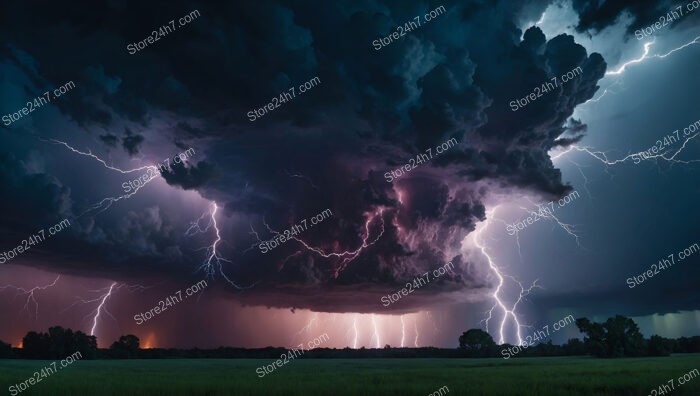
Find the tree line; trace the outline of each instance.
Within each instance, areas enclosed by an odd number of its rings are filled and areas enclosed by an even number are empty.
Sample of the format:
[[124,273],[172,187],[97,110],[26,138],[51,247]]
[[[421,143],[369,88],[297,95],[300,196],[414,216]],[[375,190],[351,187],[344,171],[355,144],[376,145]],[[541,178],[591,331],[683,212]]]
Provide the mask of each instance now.
[[98,349],[96,337],[88,335],[79,330],[75,332],[71,329],[65,329],[60,326],[55,326],[48,329],[48,333],[30,331],[22,338],[22,348],[14,348],[0,340],[0,358],[49,359],[62,359],[76,352],[80,352],[83,359],[110,358],[123,358],[136,357],[139,349],[139,338],[133,335],[124,335],[107,350]]
[[592,322],[587,317],[576,319],[576,324],[579,330],[584,336],[583,340],[572,338],[562,345],[554,345],[551,341],[534,345],[520,346],[508,344],[498,345],[488,333],[479,329],[471,329],[459,336],[459,344],[461,349],[465,350],[468,356],[477,357],[509,357],[558,356],[590,355],[600,358],[610,358],[656,356],[667,356],[673,353],[700,353],[700,336],[671,339],[653,335],[648,340],[642,335],[637,324],[630,318],[618,315],[608,319],[602,323]]
[[[404,358],[427,357],[459,358],[470,357],[503,357],[503,350],[517,347],[518,353],[513,357],[556,356],[576,356],[589,355],[602,358],[653,356],[666,356],[672,353],[700,353],[700,336],[669,339],[655,335],[645,339],[632,319],[618,315],[602,323],[591,322],[588,318],[580,318],[576,320],[577,327],[584,336],[583,340],[574,337],[562,345],[554,345],[551,341],[524,348],[509,344],[497,345],[488,333],[480,329],[471,329],[459,336],[459,348],[398,348],[387,345],[383,348],[338,349],[322,348],[306,351],[303,358]],[[62,359],[76,352],[80,352],[83,359],[117,359],[132,358],[151,359],[194,358],[277,358],[288,349],[279,347],[257,348],[253,349],[225,347],[213,349],[159,349],[140,349],[140,339],[134,335],[123,335],[107,349],[98,349],[97,338],[82,332],[55,326],[48,329],[47,333],[29,331],[22,340],[22,348],[14,348],[0,340],[0,358],[39,359]]]

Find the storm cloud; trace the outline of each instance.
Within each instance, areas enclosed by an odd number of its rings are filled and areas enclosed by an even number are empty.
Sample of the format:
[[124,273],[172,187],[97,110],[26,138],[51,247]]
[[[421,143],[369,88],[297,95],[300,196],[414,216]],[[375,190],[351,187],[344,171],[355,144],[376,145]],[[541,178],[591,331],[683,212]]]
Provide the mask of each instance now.
[[[116,202],[107,210],[75,218],[89,207],[90,182],[81,182],[69,190],[50,168],[27,173],[16,156],[0,156],[3,204],[32,193],[46,202],[24,202],[42,209],[27,217],[21,209],[1,220],[2,232],[20,237],[13,226],[39,227],[65,213],[79,224],[54,251],[51,266],[76,271],[138,277],[145,271],[185,277],[201,264],[203,240],[190,240],[183,236],[188,220],[198,219],[201,209],[167,207],[172,195],[191,190],[220,207],[224,262],[223,269],[238,285],[255,285],[242,291],[231,287],[235,297],[249,304],[331,311],[376,311],[379,296],[393,292],[417,276],[452,262],[455,268],[401,309],[430,304],[459,294],[465,302],[485,296],[492,284],[461,250],[461,242],[483,219],[495,192],[526,192],[535,196],[559,197],[571,190],[546,154],[551,148],[578,141],[586,129],[570,119],[576,106],[593,97],[607,66],[600,54],[590,54],[569,35],[547,37],[535,26],[522,33],[514,23],[525,10],[512,2],[499,2],[495,5],[444,3],[444,14],[377,51],[371,41],[390,34],[394,28],[441,5],[434,2],[261,2],[212,6],[183,1],[171,2],[166,13],[154,4],[113,1],[103,4],[34,7],[30,2],[3,5],[3,14],[14,16],[0,27],[5,41],[2,60],[27,76],[29,97],[48,87],[75,80],[77,89],[55,106],[74,127],[72,132],[92,141],[94,151],[116,159],[126,151],[128,160],[158,163],[164,158],[150,156],[148,150],[175,154],[184,147],[197,147],[198,158],[161,173],[169,188],[160,186],[154,202],[138,207],[134,197]],[[265,255],[256,245],[329,208],[334,215]],[[196,9],[202,16],[139,52],[129,55],[126,45],[143,40],[153,30]],[[507,105],[548,81],[580,66],[582,74],[516,112]],[[582,9],[581,28],[600,28],[620,7],[610,10]],[[430,148],[434,158],[389,184],[384,174],[401,167]],[[294,86],[297,95],[252,123],[245,114],[266,105]],[[316,76],[321,83],[303,94],[298,87]],[[458,143],[437,157],[436,147],[451,139]],[[10,128],[28,128],[39,137],[50,137],[44,129],[18,125]],[[28,23],[36,27],[31,34],[16,34]],[[74,256],[78,250],[90,253],[83,260]],[[575,137],[557,138],[574,129]],[[59,139],[73,141],[67,133]]]

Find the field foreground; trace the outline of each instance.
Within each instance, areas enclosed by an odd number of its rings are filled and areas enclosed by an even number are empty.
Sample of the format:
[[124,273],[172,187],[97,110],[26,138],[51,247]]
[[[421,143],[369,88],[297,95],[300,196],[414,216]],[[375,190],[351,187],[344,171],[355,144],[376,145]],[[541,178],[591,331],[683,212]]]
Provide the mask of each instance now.
[[[306,359],[293,360],[260,379],[255,369],[273,361],[260,359],[220,360],[122,360],[78,361],[48,377],[18,395],[130,395],[331,395],[335,396],[356,395],[429,395],[443,387],[443,395],[649,395],[653,389],[674,379],[674,395],[700,395],[700,376],[683,385],[679,385],[678,378],[700,366],[700,354],[689,354],[663,358],[642,358],[607,360],[580,357],[501,359]],[[28,379],[52,361],[0,360],[0,392],[6,395],[10,386]],[[444,385],[450,390],[445,394]]]

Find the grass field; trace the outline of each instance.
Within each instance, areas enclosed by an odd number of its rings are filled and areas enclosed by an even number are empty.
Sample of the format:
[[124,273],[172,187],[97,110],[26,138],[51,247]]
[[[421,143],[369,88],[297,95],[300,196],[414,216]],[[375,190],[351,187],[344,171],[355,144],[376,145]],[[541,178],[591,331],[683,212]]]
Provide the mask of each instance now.
[[[680,386],[677,378],[700,366],[700,354],[669,357],[607,360],[584,358],[460,359],[302,359],[294,360],[259,379],[255,368],[271,363],[270,360],[144,360],[77,361],[24,391],[19,395],[129,395],[331,395],[335,396],[356,395],[428,395],[447,385],[450,395],[646,395],[671,379],[676,380],[673,395],[700,395],[700,376]],[[51,361],[0,360],[0,394],[7,394],[9,386],[26,380],[35,372],[48,365]]]

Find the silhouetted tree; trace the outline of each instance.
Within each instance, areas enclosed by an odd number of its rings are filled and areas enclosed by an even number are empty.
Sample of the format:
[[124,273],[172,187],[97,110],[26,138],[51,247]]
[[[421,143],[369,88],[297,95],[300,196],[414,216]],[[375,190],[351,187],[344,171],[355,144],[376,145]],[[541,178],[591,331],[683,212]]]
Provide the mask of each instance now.
[[650,337],[648,344],[648,354],[652,356],[669,356],[672,348],[669,348],[669,340],[666,339],[657,335],[654,335]]
[[644,338],[635,322],[631,319],[617,314],[614,318],[610,318],[603,324],[592,322],[586,318],[580,318],[575,321],[580,331],[585,334],[584,341],[587,351],[593,355],[599,357],[610,357],[641,356],[646,354],[646,347]]
[[617,314],[616,316],[607,320],[604,325],[606,332],[606,340],[608,357],[642,356],[646,354],[646,347],[644,338],[635,322],[631,319]]
[[83,359],[91,359],[97,357],[97,344],[96,337],[92,336],[88,336],[80,331],[75,333],[70,329],[65,329],[59,326],[50,327],[48,333],[38,333],[30,330],[23,339],[23,348],[22,353],[24,357],[35,359],[62,359],[80,350]]
[[0,340],[0,358],[7,358],[12,357],[13,353],[13,352],[12,348],[10,344],[7,344]]
[[561,352],[561,347],[557,345],[553,345],[552,341],[550,340],[546,343],[541,343],[536,345],[533,349],[535,356],[555,356]]
[[682,337],[676,341],[678,341],[678,352],[689,353],[700,353],[700,336],[695,336],[693,337]]
[[496,344],[490,334],[480,329],[471,329],[459,336],[459,347],[465,349],[476,356],[489,354],[495,348]]
[[30,330],[23,339],[23,353],[26,358],[34,359],[47,358],[49,353],[50,343],[49,335],[45,333],[38,333]]
[[48,333],[50,341],[49,350],[50,358],[63,358],[75,352],[73,345],[74,344],[73,333],[71,329],[65,329],[59,326],[50,327]]
[[118,341],[114,342],[110,348],[114,353],[115,357],[124,358],[129,358],[136,357],[139,349],[140,342],[138,337],[134,335],[125,335],[120,337]]
[[606,354],[606,348],[604,343],[605,331],[602,324],[598,323],[592,322],[587,318],[580,318],[576,320],[576,324],[580,332],[584,334],[584,344],[587,352],[598,357],[604,357]]
[[576,338],[569,339],[563,346],[564,353],[569,356],[575,356],[586,355],[586,348],[584,343],[580,339]]
[[96,336],[90,336],[80,331],[78,331],[73,334],[73,344],[71,349],[72,353],[76,351],[80,351],[83,359],[92,359],[97,358],[97,352],[98,350]]

